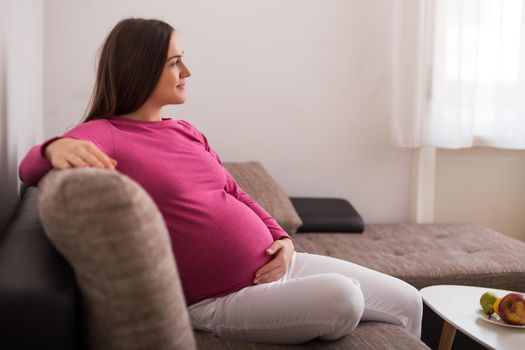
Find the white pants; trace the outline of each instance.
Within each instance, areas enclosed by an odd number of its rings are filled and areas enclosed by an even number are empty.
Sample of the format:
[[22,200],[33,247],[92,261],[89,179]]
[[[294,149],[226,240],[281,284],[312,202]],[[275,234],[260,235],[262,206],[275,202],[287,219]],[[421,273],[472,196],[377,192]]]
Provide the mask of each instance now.
[[288,271],[280,280],[246,287],[236,292],[220,297],[207,299],[188,307],[194,329],[210,332],[216,336],[260,343],[281,344],[299,344],[318,337],[323,340],[335,340],[348,334],[357,327],[359,321],[378,321],[396,324],[404,327],[419,338],[421,333],[422,303],[418,290],[401,280],[347,261],[327,256],[298,252],[294,252]]

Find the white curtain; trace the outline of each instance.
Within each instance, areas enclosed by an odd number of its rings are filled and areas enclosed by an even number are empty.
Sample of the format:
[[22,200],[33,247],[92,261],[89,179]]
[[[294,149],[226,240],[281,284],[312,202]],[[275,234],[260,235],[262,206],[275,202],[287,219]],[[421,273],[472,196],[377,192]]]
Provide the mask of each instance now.
[[426,118],[430,91],[432,54],[432,42],[433,0],[393,0],[392,45],[391,69],[392,95],[391,131],[392,141],[395,145],[403,147],[418,147],[428,144],[428,118]]
[[[479,146],[513,149],[525,149],[525,0],[399,0],[394,6],[393,43],[393,72],[394,95],[392,131],[394,144],[406,147],[418,147],[427,145],[445,148],[461,148]],[[415,36],[417,40],[402,35],[400,21]],[[403,66],[397,61],[401,58],[407,58],[403,65],[410,65],[408,74],[402,76]],[[413,42],[412,52],[403,50],[410,46]]]

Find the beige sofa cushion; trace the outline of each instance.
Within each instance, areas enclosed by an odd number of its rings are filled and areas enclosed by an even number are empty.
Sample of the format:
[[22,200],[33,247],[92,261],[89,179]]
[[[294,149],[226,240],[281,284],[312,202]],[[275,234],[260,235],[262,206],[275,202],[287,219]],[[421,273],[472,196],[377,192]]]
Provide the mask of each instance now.
[[195,349],[196,345],[170,244],[168,232],[160,212],[148,194],[133,180],[118,172],[93,168],[76,168],[65,170],[53,170],[45,176],[39,185],[38,206],[40,217],[47,236],[72,266],[83,298],[87,331],[88,349]]
[[437,284],[449,284],[472,285],[525,292],[525,243],[504,235],[482,225],[465,223],[436,223],[432,224],[368,224],[363,234],[350,236],[343,233],[301,233],[293,240],[296,251],[330,256],[352,262],[399,278],[409,283],[418,289]]
[[253,199],[266,210],[269,214],[273,216],[277,222],[284,230],[290,234],[294,234],[302,224],[301,220],[289,198],[284,190],[271,176],[261,163],[256,161],[249,161],[245,162],[223,162],[223,165],[234,178],[240,187]]

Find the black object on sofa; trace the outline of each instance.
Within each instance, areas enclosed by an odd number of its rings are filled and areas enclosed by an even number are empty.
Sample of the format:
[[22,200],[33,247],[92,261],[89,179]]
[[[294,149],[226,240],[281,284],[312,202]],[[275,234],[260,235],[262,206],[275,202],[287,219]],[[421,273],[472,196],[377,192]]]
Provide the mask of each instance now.
[[361,216],[349,202],[343,199],[337,198],[321,198],[299,197],[289,197],[298,214],[303,222],[303,224],[297,231],[297,233],[306,232],[339,232],[362,233],[364,229],[364,224]]
[[49,242],[40,223],[37,209],[37,188],[31,186],[25,192],[6,230],[0,237],[0,349],[68,349],[79,348],[80,341],[78,337],[82,317],[79,317],[81,306],[73,271],[68,264]]

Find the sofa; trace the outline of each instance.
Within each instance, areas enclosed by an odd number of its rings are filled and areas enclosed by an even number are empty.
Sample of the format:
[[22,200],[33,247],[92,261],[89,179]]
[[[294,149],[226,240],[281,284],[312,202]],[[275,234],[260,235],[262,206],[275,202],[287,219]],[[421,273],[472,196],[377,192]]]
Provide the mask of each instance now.
[[[335,341],[326,342],[316,339],[300,345],[274,345],[250,343],[218,338],[204,332],[192,330],[175,263],[169,247],[168,235],[159,211],[146,193],[131,179],[117,172],[92,168],[51,170],[36,187],[27,188],[8,227],[0,237],[0,348],[5,349],[231,349],[421,349],[436,348],[442,322],[431,310],[425,308],[422,339],[417,339],[399,326],[375,322],[363,322],[349,335]],[[296,211],[282,189],[258,162],[224,163],[244,190],[275,217],[290,233],[297,251],[326,255],[348,260],[400,278],[418,288],[438,284],[458,284],[483,286],[525,292],[525,243],[510,238],[480,225],[470,224],[366,224],[363,233],[335,232],[299,232],[301,212]],[[453,348],[477,348],[458,334]]]

